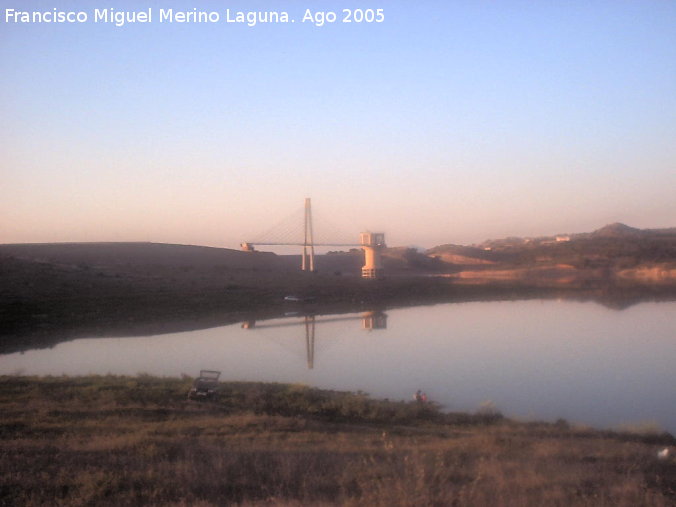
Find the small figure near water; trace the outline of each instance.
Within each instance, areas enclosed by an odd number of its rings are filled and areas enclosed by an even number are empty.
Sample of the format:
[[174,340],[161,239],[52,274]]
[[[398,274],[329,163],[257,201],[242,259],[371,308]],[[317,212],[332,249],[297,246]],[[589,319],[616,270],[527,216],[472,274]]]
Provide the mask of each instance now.
[[417,390],[415,394],[414,395],[414,399],[419,403],[426,403],[428,399],[426,393],[422,392],[421,390]]

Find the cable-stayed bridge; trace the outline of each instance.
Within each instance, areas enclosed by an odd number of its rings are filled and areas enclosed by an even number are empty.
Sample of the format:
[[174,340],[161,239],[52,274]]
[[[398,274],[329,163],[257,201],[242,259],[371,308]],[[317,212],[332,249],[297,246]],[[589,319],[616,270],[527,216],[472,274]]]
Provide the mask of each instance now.
[[360,232],[359,241],[355,241],[355,235],[349,236],[323,218],[319,220],[320,227],[316,226],[317,220],[313,221],[313,216],[310,198],[306,198],[304,207],[285,218],[263,233],[241,244],[243,251],[253,251],[256,246],[302,246],[302,252],[301,269],[305,271],[315,271],[315,246],[344,247],[361,247],[365,253],[365,264],[362,270],[362,278],[379,278],[382,274],[382,263],[380,257],[380,250],[385,247],[384,233]]

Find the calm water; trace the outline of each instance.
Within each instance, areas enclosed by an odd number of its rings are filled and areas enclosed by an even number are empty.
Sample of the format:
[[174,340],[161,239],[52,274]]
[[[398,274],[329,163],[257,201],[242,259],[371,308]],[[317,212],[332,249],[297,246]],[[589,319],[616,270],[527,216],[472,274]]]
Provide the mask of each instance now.
[[653,424],[676,434],[676,303],[643,303],[620,312],[591,302],[549,301],[475,302],[391,310],[384,313],[317,316],[313,322],[300,316],[239,324],[198,331],[134,338],[80,339],[48,349],[0,356],[0,374],[77,375],[93,373],[134,374],[142,372],[164,376],[197,375],[200,369],[220,369],[224,380],[272,381],[298,383],[341,390],[363,390],[377,397],[408,400],[418,388],[449,410],[473,411],[488,399],[506,415],[519,418],[553,420],[561,418],[598,427]]

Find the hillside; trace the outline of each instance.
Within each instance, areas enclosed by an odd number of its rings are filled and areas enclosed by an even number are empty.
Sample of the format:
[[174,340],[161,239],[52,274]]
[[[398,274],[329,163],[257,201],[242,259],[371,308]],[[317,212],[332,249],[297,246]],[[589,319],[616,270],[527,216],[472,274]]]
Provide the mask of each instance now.
[[[232,249],[187,245],[136,242],[104,243],[56,243],[34,244],[10,244],[0,245],[0,256],[57,266],[66,269],[96,269],[111,270],[117,273],[143,273],[153,276],[165,274],[170,271],[210,272],[215,270],[258,271],[283,273],[298,270],[301,264],[301,255],[279,255],[263,251],[248,252]],[[441,267],[435,260],[410,248],[396,247],[386,249],[384,253],[385,268],[391,272],[407,272],[419,270],[437,270]],[[359,248],[346,252],[333,252],[328,255],[316,255],[315,266],[317,271],[335,274],[359,276],[363,262],[363,253]]]
[[454,265],[458,280],[496,282],[515,282],[539,285],[584,285],[602,283],[627,283],[676,285],[676,229],[638,229],[618,223],[608,225],[590,233],[570,234],[536,238],[523,238],[513,237],[487,241],[475,247],[452,245],[441,245],[426,251],[427,255]]
[[526,245],[547,245],[588,240],[613,239],[628,242],[643,240],[654,240],[671,242],[676,241],[676,228],[642,229],[635,228],[622,223],[611,223],[591,232],[577,233],[565,233],[542,237],[528,237],[524,238],[518,237],[513,237],[495,240],[488,240],[478,246],[480,248],[493,250]]
[[491,250],[472,246],[467,246],[450,244],[446,244],[427,250],[426,254],[431,257],[437,258],[446,263],[461,265],[490,265],[495,264],[505,259],[504,256]]
[[590,236],[596,238],[639,238],[662,237],[676,236],[676,228],[650,229],[639,229],[620,223],[612,223],[601,228],[591,233]]
[[272,253],[258,252],[245,252],[238,250],[198,246],[139,242],[105,242],[103,243],[55,243],[33,244],[10,244],[0,245],[0,255],[67,267],[92,268],[106,267],[119,269],[170,268],[188,267],[194,269],[221,267],[239,269],[282,267],[278,257]]

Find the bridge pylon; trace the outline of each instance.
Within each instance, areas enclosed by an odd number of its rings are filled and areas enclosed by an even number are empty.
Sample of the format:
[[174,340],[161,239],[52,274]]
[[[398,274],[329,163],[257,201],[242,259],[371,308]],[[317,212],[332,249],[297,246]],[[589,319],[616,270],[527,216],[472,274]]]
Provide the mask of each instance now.
[[311,200],[310,198],[305,198],[304,229],[304,239],[301,270],[308,271],[315,272],[314,261],[314,245],[312,221]]
[[[311,198],[305,198],[304,213],[303,238],[300,240],[300,231],[294,227],[290,230],[286,221],[282,222],[283,227],[275,226],[283,230],[283,235],[275,234],[274,239],[267,234],[263,236],[266,239],[247,241],[240,244],[243,251],[254,252],[257,245],[283,246],[302,246],[301,270],[315,272],[315,246],[350,247],[360,247],[364,252],[364,265],[361,271],[362,278],[373,279],[383,278],[384,272],[382,258],[382,250],[386,248],[384,233],[361,232],[359,243],[354,243],[348,240],[339,240],[329,241],[321,239],[315,243],[312,214]],[[298,218],[294,215],[294,221]]]

